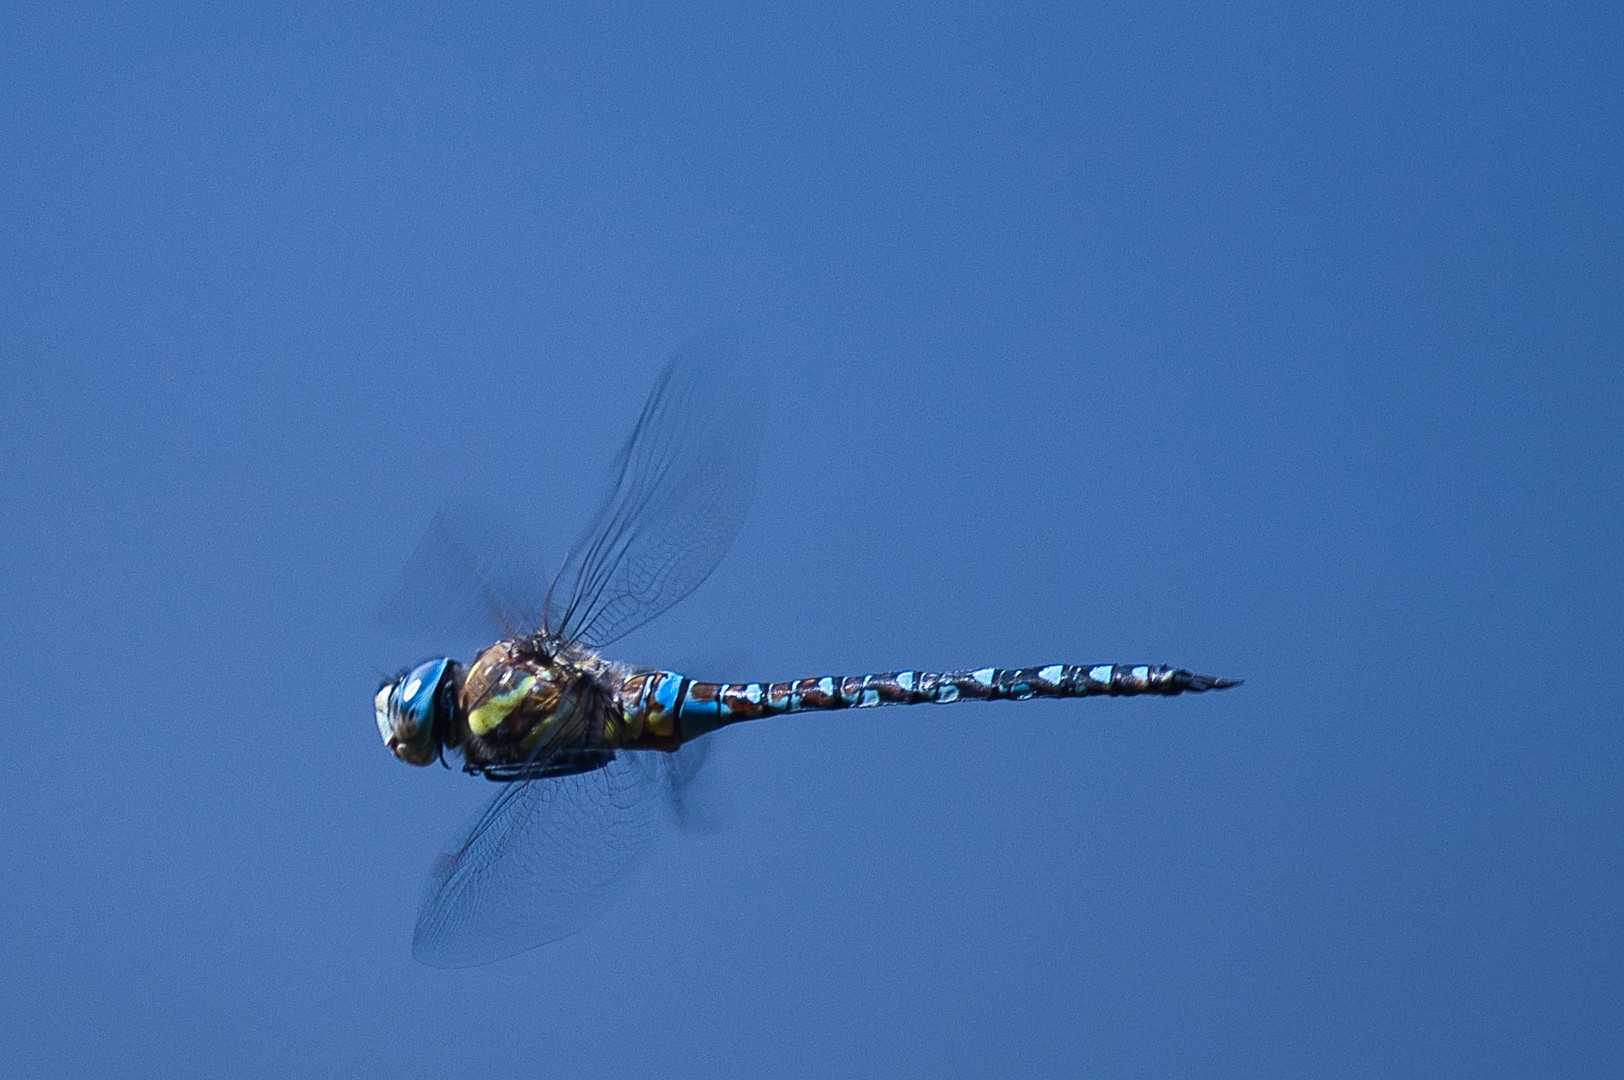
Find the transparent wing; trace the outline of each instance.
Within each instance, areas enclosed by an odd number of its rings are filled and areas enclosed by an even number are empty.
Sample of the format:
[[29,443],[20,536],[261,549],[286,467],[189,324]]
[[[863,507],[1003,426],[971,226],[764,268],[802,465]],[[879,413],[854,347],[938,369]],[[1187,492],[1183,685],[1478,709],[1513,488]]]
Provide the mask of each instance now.
[[493,631],[500,637],[517,637],[534,631],[546,593],[546,573],[527,545],[509,529],[495,528],[479,518],[479,510],[458,507],[441,510],[434,516],[400,578],[400,583],[378,614],[378,622],[391,630],[424,640],[432,648],[472,650],[489,644]]
[[650,620],[693,591],[712,572],[740,530],[753,497],[760,440],[756,404],[726,383],[719,365],[678,358],[663,370],[631,435],[614,462],[610,492],[556,574],[544,604],[546,629],[595,647],[606,646]]
[[397,587],[379,613],[378,622],[392,631],[418,640],[428,649],[473,651],[489,643],[492,636],[515,637],[533,633],[540,620],[551,564],[544,566],[536,553],[540,546],[511,521],[496,526],[483,508],[458,505],[437,512],[401,576]]
[[537,557],[547,546],[529,522],[508,517],[496,523],[488,507],[455,506],[438,512],[378,619],[384,626],[436,648],[483,645],[494,631],[503,638],[528,634],[540,626],[601,648],[650,620],[695,589],[717,565],[741,527],[753,497],[760,430],[724,363],[680,357],[665,367],[630,436],[611,466],[609,491],[561,565]]
[[491,962],[570,935],[603,913],[666,826],[679,822],[683,809],[682,789],[692,778],[702,757],[686,763],[687,749],[673,755],[658,751],[621,751],[604,767],[566,775],[506,783],[461,840],[439,859],[417,921],[413,944],[415,958],[436,967],[464,967]]

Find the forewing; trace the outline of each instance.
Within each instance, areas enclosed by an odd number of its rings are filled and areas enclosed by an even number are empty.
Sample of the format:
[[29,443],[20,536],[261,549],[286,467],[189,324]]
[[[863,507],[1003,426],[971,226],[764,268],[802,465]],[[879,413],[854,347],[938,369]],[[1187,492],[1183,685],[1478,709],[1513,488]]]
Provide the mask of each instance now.
[[537,628],[543,608],[547,570],[537,558],[534,544],[510,523],[499,527],[485,520],[485,512],[475,507],[444,508],[435,515],[401,577],[399,585],[380,613],[379,621],[394,631],[422,638],[440,648],[459,647],[478,648],[495,636],[512,637],[531,633]]
[[613,463],[610,492],[556,574],[546,602],[548,629],[597,648],[607,645],[649,621],[693,591],[714,570],[742,526],[753,497],[759,448],[758,405],[727,382],[725,370],[715,362],[678,358],[664,369],[631,435]]
[[673,755],[658,751],[621,751],[605,767],[590,771],[505,784],[462,839],[442,856],[432,876],[414,934],[413,951],[418,960],[436,967],[466,967],[501,959],[572,934],[604,912],[662,829],[674,821],[680,786],[691,778],[692,768],[677,766]]

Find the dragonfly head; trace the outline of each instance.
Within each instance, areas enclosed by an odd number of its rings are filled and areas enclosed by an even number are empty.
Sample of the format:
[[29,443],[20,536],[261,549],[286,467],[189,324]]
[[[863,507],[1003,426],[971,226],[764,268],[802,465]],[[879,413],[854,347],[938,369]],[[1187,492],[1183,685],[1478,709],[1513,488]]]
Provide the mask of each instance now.
[[430,764],[439,756],[454,719],[463,672],[462,665],[447,657],[425,662],[383,683],[375,697],[375,715],[380,734],[388,748],[402,761],[419,766]]

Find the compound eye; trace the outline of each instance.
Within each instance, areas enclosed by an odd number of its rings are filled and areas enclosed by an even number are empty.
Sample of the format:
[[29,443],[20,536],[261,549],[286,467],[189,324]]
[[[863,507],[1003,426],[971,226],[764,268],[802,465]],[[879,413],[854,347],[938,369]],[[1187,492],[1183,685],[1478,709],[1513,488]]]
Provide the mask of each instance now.
[[452,696],[440,693],[443,686],[453,684],[451,659],[442,658],[419,665],[392,684],[381,689],[375,697],[375,705],[380,733],[388,747],[402,760],[412,764],[427,765],[438,756],[437,742],[443,735],[450,717],[445,713],[453,704]]

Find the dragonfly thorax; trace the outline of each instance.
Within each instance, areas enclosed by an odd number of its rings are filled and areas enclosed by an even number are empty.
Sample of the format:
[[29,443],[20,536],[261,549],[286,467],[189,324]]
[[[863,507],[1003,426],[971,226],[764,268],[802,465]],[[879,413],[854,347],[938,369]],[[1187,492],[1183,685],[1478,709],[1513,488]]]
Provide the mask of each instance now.
[[384,683],[375,695],[375,713],[380,734],[388,748],[402,761],[419,766],[428,765],[438,758],[456,722],[460,691],[464,676],[462,665],[448,658],[437,658],[423,663]]
[[460,751],[470,771],[536,761],[562,749],[609,749],[624,745],[623,714],[617,699],[625,671],[583,646],[540,633],[530,637],[499,641],[481,652],[468,669],[462,688],[460,710],[445,745]]

